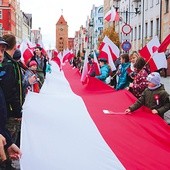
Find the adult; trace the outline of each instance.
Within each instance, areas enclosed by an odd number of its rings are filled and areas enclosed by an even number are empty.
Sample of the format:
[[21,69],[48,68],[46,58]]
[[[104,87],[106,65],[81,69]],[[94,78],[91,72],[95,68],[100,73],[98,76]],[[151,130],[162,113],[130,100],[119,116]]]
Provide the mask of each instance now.
[[0,38],[0,157],[2,161],[6,160],[6,155],[4,151],[4,147],[6,148],[10,157],[10,158],[17,159],[21,156],[21,152],[19,148],[12,142],[12,139],[10,134],[8,130],[6,129],[7,113],[6,103],[3,91],[1,87],[2,81],[6,74],[6,70],[4,70],[3,65],[4,58],[4,54],[5,50],[8,45],[1,36]]
[[21,127],[22,108],[23,102],[23,94],[22,79],[22,75],[20,67],[18,63],[12,58],[14,53],[16,49],[16,38],[14,35],[10,34],[7,34],[3,36],[3,37],[5,41],[9,45],[6,47],[6,51],[4,53],[4,59],[2,63],[2,67],[5,72],[5,74],[1,82],[0,82],[2,90],[3,90],[5,98],[7,110],[7,122],[6,126],[9,131],[10,131],[12,138],[15,144],[19,136],[19,134]]
[[[44,81],[46,74],[46,70],[47,60],[46,56],[44,56],[42,52],[42,48],[38,46],[36,48],[35,46],[34,55],[31,59],[30,62],[33,60],[35,60],[37,63],[37,72],[38,76],[40,79],[41,87],[42,85],[44,82]],[[28,64],[29,66],[29,63]]]

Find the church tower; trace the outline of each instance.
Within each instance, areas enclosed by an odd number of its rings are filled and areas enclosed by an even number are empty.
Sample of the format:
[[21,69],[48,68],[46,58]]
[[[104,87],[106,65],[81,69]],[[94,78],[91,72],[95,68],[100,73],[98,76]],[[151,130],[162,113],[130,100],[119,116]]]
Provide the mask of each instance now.
[[64,18],[63,15],[61,15],[57,23],[56,24],[56,50],[57,48],[58,52],[62,52],[65,48],[66,50],[68,46],[68,27],[67,23]]

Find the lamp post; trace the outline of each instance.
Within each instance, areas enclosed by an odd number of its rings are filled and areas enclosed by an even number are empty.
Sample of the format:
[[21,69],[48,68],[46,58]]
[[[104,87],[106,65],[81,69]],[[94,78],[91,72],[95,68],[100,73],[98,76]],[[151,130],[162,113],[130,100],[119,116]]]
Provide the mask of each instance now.
[[[131,43],[127,40],[129,39],[130,41],[130,34],[132,30],[130,23],[130,14],[140,14],[140,9],[139,11],[138,2],[141,0],[134,0],[133,2],[135,6],[134,11],[131,11],[130,8],[130,0],[129,1],[129,3],[127,2],[128,3],[126,8],[126,6],[124,6],[125,8],[125,10],[123,11],[118,11],[119,9],[120,4],[119,1],[121,0],[117,0],[115,1],[113,0],[114,3],[113,4],[114,7],[119,14],[124,14],[125,19],[123,23],[124,23],[123,25],[121,24],[122,29],[122,33],[124,41],[123,39],[123,42],[121,38],[122,45],[122,49],[126,52],[128,52],[131,48]],[[125,5],[127,4],[123,4]]]

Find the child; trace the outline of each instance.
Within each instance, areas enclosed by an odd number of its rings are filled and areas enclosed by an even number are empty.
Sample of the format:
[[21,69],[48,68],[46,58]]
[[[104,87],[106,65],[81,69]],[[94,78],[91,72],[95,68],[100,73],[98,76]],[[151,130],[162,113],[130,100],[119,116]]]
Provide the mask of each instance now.
[[121,64],[120,64],[117,72],[118,78],[118,82],[116,87],[116,91],[117,90],[123,89],[129,86],[128,74],[127,69],[130,67],[129,56],[128,54],[123,54],[120,56],[120,60]]
[[36,77],[35,81],[33,83],[29,84],[28,89],[29,90],[34,92],[39,93],[40,89],[39,83],[39,79],[36,71],[37,69],[37,62],[33,60],[29,63],[29,68],[30,69],[26,70],[23,81],[23,84],[27,84],[24,82],[28,82],[29,83],[28,79],[31,77]]
[[161,117],[164,118],[164,113],[170,109],[170,102],[169,95],[165,90],[163,84],[160,83],[161,77],[160,79],[160,74],[157,72],[153,72],[147,76],[148,86],[144,91],[139,99],[132,105],[127,109],[126,108],[125,113],[129,113],[134,111],[138,109],[139,108],[144,105],[145,106],[151,109],[153,114],[157,114]]

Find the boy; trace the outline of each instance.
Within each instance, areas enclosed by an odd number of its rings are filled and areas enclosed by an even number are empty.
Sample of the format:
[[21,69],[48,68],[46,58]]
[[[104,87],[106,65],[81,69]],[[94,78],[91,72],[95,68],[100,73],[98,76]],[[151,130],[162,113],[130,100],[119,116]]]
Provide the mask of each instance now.
[[144,105],[145,106],[151,109],[153,114],[157,114],[161,117],[164,118],[164,113],[170,109],[170,102],[169,95],[165,90],[163,84],[160,83],[161,77],[160,79],[160,74],[157,72],[153,72],[147,76],[148,86],[144,91],[139,99],[132,105],[127,109],[126,108],[125,113],[129,113],[134,111],[138,109],[139,108]]

